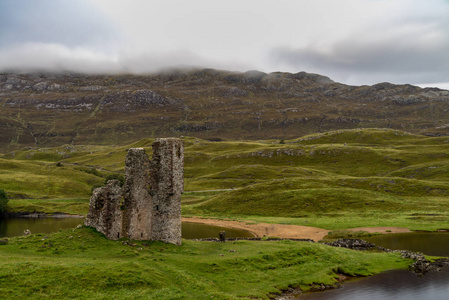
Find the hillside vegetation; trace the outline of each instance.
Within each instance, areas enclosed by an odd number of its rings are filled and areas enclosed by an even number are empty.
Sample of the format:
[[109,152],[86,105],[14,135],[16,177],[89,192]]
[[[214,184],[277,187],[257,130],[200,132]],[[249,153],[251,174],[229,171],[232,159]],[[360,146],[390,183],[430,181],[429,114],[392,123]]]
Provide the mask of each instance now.
[[[250,220],[315,226],[330,229],[338,229],[367,226],[404,226],[413,229],[446,229],[449,215],[449,139],[442,137],[426,137],[389,129],[356,129],[326,132],[289,140],[239,141],[227,141],[213,142],[191,137],[184,137],[185,153],[185,192],[183,196],[183,215],[228,218],[238,218]],[[91,146],[66,146],[54,148],[29,148],[7,153],[0,158],[0,187],[6,191],[11,199],[8,204],[12,210],[47,210],[86,214],[92,186],[102,184],[110,174],[121,174],[124,170],[124,158],[129,147],[144,147],[151,156],[151,139],[144,139],[136,143],[121,147]]]
[[114,75],[50,74],[41,73],[29,74],[0,74],[0,149],[11,151],[27,146],[46,147],[64,145],[124,145],[140,139],[168,136],[193,136],[210,140],[224,140],[291,139],[300,136],[340,129],[371,128],[391,128],[431,136],[447,136],[449,132],[449,91],[432,88],[423,89],[412,85],[397,85],[382,83],[371,86],[349,86],[335,82],[324,76],[302,72],[294,74],[277,72],[268,74],[255,71],[243,73],[206,69],[202,70],[177,70],[151,75]]

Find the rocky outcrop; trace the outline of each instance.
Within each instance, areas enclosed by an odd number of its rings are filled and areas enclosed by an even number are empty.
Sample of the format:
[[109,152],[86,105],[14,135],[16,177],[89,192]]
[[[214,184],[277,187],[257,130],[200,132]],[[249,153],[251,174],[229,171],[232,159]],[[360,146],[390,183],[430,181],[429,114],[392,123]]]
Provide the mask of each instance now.
[[331,246],[338,247],[342,247],[357,250],[367,250],[376,247],[376,245],[365,241],[361,239],[339,239],[337,240],[332,242],[326,243],[324,244]]
[[427,273],[433,271],[440,271],[446,262],[447,264],[447,259],[442,259],[434,261],[430,261],[426,259],[426,257],[422,254],[409,251],[405,250],[392,250],[386,249],[387,252],[399,252],[403,258],[409,258],[415,261],[409,266],[409,270],[415,274],[420,277],[424,276]]
[[129,148],[125,161],[125,181],[122,188],[118,180],[110,180],[105,187],[95,189],[90,200],[89,212],[84,225],[94,227],[110,239],[118,239],[124,237],[136,240],[155,240],[181,245],[181,195],[183,191],[183,168],[184,160],[183,145],[181,140],[172,138],[158,139],[153,143],[153,156],[151,162],[143,148]]
[[444,263],[447,263],[447,259],[443,259],[432,261],[427,260],[423,254],[410,251],[406,250],[393,250],[382,247],[377,246],[374,244],[365,241],[361,239],[338,239],[338,240],[324,244],[331,246],[348,248],[356,250],[366,250],[375,249],[386,252],[393,252],[400,253],[403,258],[408,258],[414,260],[414,263],[409,266],[409,270],[418,276],[423,276],[427,273],[431,271],[440,271],[440,268],[443,267]]

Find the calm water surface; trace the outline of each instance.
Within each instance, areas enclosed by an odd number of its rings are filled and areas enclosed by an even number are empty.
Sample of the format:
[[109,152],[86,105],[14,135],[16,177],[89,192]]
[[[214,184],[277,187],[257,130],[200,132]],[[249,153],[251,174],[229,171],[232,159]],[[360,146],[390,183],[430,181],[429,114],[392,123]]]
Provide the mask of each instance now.
[[[56,232],[61,229],[73,228],[84,222],[84,219],[78,218],[8,218],[6,219],[0,219],[0,237],[9,237],[23,235],[24,230],[29,229],[33,233],[49,233]],[[253,237],[253,235],[247,231],[229,228],[225,228],[221,227],[202,224],[190,223],[182,223],[182,237],[186,239],[214,238],[218,238],[220,231],[226,231],[226,238],[245,237]]]
[[343,299],[347,300],[350,299],[383,300],[387,299],[410,300],[445,300],[449,299],[449,268],[445,267],[441,272],[435,272],[427,273],[422,279],[407,270],[397,270],[387,272],[363,279],[344,283],[342,288],[323,292],[300,295],[297,299],[332,299],[336,300]]
[[182,237],[186,239],[214,238],[218,238],[219,232],[224,230],[226,233],[226,238],[251,237],[255,236],[247,231],[235,229],[209,225],[195,223],[191,223],[183,222],[182,225]]
[[370,242],[389,249],[400,250],[404,249],[416,252],[421,252],[427,255],[442,256],[449,257],[449,232],[417,232],[415,233],[406,233],[390,234],[374,236],[364,239]]
[[[301,295],[296,299],[341,299],[384,300],[388,299],[411,300],[424,300],[428,299],[433,300],[445,300],[449,299],[449,266],[445,266],[441,272],[430,272],[421,278],[406,270],[399,270],[389,271],[372,277],[345,282],[342,288],[328,291]],[[391,234],[372,237],[365,239],[377,245],[392,249],[404,249],[417,252],[422,252],[428,255],[445,256],[449,256],[449,233],[407,233],[405,234]]]
[[24,230],[29,229],[33,233],[49,233],[56,232],[61,229],[74,228],[78,225],[83,223],[84,219],[80,218],[8,218],[4,219],[0,218],[0,237],[10,237],[22,235]]

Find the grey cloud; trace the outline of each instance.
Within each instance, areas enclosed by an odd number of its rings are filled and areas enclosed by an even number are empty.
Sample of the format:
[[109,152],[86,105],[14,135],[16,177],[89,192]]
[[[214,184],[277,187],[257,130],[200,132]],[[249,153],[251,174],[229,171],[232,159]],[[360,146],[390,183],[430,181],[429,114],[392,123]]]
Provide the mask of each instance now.
[[321,73],[330,76],[335,80],[355,84],[371,84],[383,81],[389,81],[395,83],[424,83],[449,82],[449,8],[448,11],[441,14],[438,19],[432,19],[427,14],[417,19],[410,18],[395,20],[394,24],[385,24],[366,32],[360,32],[347,38],[330,44],[325,48],[312,45],[308,47],[299,48],[281,47],[274,49],[270,54],[270,61],[276,65],[294,69]]
[[103,53],[79,48],[72,48],[56,44],[34,43],[28,43],[5,49],[0,49],[0,72],[9,71],[20,71],[24,72],[41,71],[70,71],[84,73],[148,73],[157,72],[165,69],[187,67],[192,68],[202,68],[209,67],[223,69],[236,68],[240,70],[252,69],[252,65],[243,65],[236,62],[219,62],[201,57],[190,51],[178,51],[163,53],[151,53],[145,52],[139,53],[123,52],[118,55],[107,55]]
[[[144,10],[138,22],[129,18],[135,14],[124,14],[112,21],[105,17],[106,10],[98,11],[89,0],[0,0],[0,71],[11,70],[25,70],[70,71],[94,73],[116,72],[146,73],[179,66],[204,67],[245,71],[249,69],[256,69],[267,72],[273,71],[312,72],[326,75],[337,81],[352,84],[371,84],[384,81],[418,84],[441,82],[449,82],[449,2],[441,0],[429,0],[424,9],[415,7],[417,0],[407,7],[400,6],[409,0],[391,1],[395,4],[388,17],[372,20],[355,24],[353,29],[345,27],[346,40],[321,30],[313,31],[314,27],[321,28],[320,19],[308,21],[309,27],[303,29],[302,22],[287,22],[288,26],[275,27],[269,35],[266,27],[252,31],[251,36],[261,33],[255,39],[246,41],[237,33],[224,42],[225,46],[216,43],[205,34],[201,39],[184,39],[180,34],[196,36],[198,32],[175,18],[170,22],[163,22],[173,17],[173,10],[161,15],[158,23],[149,23]],[[141,7],[137,1],[125,2],[115,2],[118,9],[125,6],[134,12]],[[301,39],[301,34],[311,32],[324,35]],[[299,46],[319,39],[320,45]],[[115,24],[121,28],[126,36],[122,37]],[[208,26],[203,26],[200,32],[207,32]],[[280,37],[270,42],[270,35]],[[186,33],[177,29],[184,25]],[[275,49],[267,49],[273,45],[280,45]],[[110,2],[105,0],[104,4],[107,8]],[[219,36],[214,30],[210,35]],[[168,23],[173,30],[167,31]],[[256,43],[266,38],[267,42]],[[131,25],[132,30],[123,24]],[[339,26],[337,17],[335,27]],[[114,14],[109,14],[110,18],[114,18]],[[179,49],[171,52],[167,49]],[[273,24],[280,23],[273,19]],[[152,5],[148,4],[146,10]]]
[[68,46],[88,46],[101,47],[105,45],[113,43],[117,38],[118,34],[114,27],[114,24],[110,21],[85,0],[70,1],[50,0],[23,0],[19,1],[15,0],[1,0],[0,5],[0,47],[4,47],[16,44],[31,42],[56,43],[62,44]]
[[388,81],[398,83],[404,82],[413,83],[440,82],[449,81],[449,56],[445,50],[434,51],[430,52],[410,51],[405,50],[400,52],[390,48],[376,49],[369,49],[357,51],[349,45],[347,51],[344,50],[332,52],[330,54],[302,49],[295,50],[285,49],[278,49],[273,52],[272,57],[279,63],[287,65],[293,69],[311,71],[331,76],[335,80],[344,82],[349,80],[354,84],[368,84],[383,81]]
[[339,45],[325,53],[319,49],[296,49],[278,48],[272,52],[271,57],[277,64],[282,64],[298,70],[308,70],[337,77],[336,80],[345,80],[350,79],[358,82],[354,83],[372,83],[383,81],[418,83],[449,81],[449,42],[437,49],[427,50],[410,47],[399,48],[394,45],[354,45],[354,43],[348,43]]

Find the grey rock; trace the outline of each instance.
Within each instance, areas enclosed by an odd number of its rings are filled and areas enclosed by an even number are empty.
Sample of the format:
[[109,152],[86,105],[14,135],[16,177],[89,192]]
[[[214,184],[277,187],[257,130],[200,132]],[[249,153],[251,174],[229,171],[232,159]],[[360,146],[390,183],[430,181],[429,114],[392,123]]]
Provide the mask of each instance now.
[[347,238],[349,239],[339,239],[335,241],[328,243],[324,243],[327,245],[337,247],[341,247],[353,249],[358,250],[366,250],[374,248],[375,246],[374,244],[367,242],[361,239],[351,239]]
[[47,82],[42,82],[35,84],[33,87],[33,89],[39,91],[43,91],[48,89],[49,85]]

